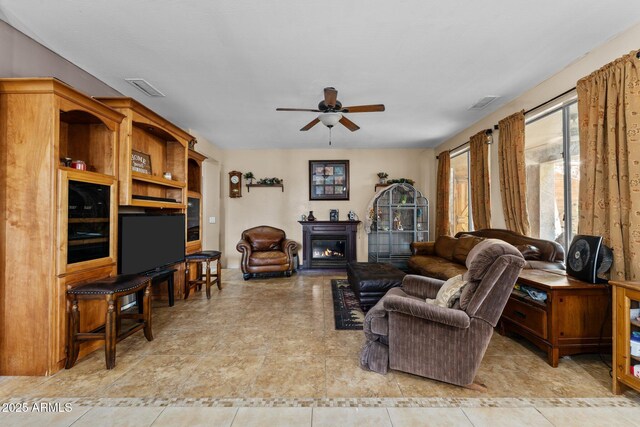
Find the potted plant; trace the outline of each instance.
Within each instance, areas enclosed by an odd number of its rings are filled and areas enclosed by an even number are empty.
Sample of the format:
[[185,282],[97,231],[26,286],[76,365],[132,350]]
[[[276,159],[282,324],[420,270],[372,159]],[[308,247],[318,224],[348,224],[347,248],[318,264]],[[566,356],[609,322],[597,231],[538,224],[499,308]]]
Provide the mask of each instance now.
[[381,184],[385,184],[388,177],[388,173],[384,172],[378,172],[377,175],[379,179],[379,183]]
[[281,182],[283,181],[279,178],[275,177],[271,178],[263,178],[258,181],[258,184],[265,185],[275,185],[283,183]]
[[248,181],[249,184],[253,184],[253,182],[254,178],[255,178],[253,173],[251,172],[245,172],[247,173],[243,174],[244,179]]

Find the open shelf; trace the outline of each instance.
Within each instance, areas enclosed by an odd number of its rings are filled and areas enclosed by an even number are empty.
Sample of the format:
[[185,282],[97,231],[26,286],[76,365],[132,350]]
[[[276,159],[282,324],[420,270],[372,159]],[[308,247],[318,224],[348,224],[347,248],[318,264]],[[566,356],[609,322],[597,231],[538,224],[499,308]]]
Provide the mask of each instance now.
[[[104,103],[125,115],[120,137],[119,173],[120,189],[119,205],[171,209],[185,209],[188,172],[187,167],[187,158],[188,144],[193,137],[146,107],[131,98],[98,98]],[[146,165],[140,168],[148,169],[149,174],[133,170],[132,157],[136,152],[146,160]],[[177,202],[134,199],[134,196],[142,196],[173,199]],[[166,179],[162,176],[167,172],[171,174],[172,179]]]
[[187,184],[182,181],[177,181],[166,179],[165,178],[131,171],[132,180],[150,183],[167,187],[176,188],[185,188]]
[[75,175],[84,177],[83,181],[84,180],[91,181],[109,179],[114,179],[114,176],[96,172],[79,170],[72,168],[63,166],[59,166],[59,170],[68,172],[72,172]]
[[516,289],[514,289],[511,295],[517,299],[518,299],[527,303],[531,304],[536,305],[542,308],[546,308],[546,302],[536,300],[530,297],[526,292]]
[[129,206],[145,207],[152,208],[177,209],[185,209],[186,205],[182,203],[148,200],[137,199],[133,198]]
[[207,158],[192,150],[189,151],[188,166],[188,183],[187,187],[188,191],[200,194],[201,192],[201,179],[202,171],[201,164],[202,160]]
[[59,111],[59,154],[61,159],[66,158],[85,161],[87,170],[112,176],[115,176],[115,150],[116,132],[108,127],[101,119],[83,110]]

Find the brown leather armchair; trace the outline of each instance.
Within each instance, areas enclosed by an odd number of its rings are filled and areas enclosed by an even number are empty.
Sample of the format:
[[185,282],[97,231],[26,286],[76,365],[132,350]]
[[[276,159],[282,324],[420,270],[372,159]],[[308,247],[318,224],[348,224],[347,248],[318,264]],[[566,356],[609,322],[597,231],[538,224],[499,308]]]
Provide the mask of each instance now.
[[294,257],[297,256],[298,245],[295,241],[287,239],[284,231],[280,229],[263,225],[243,231],[241,239],[236,247],[238,251],[242,253],[241,268],[243,272],[243,277],[246,281],[253,275],[259,273],[284,272],[288,278],[295,269]]

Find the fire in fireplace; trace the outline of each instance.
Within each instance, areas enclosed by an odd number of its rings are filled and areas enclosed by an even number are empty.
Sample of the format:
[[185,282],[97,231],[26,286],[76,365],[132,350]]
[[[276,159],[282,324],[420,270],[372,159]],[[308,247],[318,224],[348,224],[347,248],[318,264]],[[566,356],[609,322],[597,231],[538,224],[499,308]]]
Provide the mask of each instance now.
[[344,263],[346,258],[346,240],[345,236],[317,236],[312,238],[311,244],[312,250],[312,255],[311,259],[312,265],[322,265],[327,266],[337,262],[336,266]]

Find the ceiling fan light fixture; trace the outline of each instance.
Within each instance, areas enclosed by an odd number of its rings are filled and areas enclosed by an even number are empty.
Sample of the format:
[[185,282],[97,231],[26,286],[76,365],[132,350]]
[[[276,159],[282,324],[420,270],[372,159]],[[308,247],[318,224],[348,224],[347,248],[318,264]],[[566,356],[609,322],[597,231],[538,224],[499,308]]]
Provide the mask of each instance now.
[[334,126],[339,122],[342,117],[342,113],[332,112],[326,112],[328,113],[323,113],[318,116],[318,118],[326,127],[330,128]]

